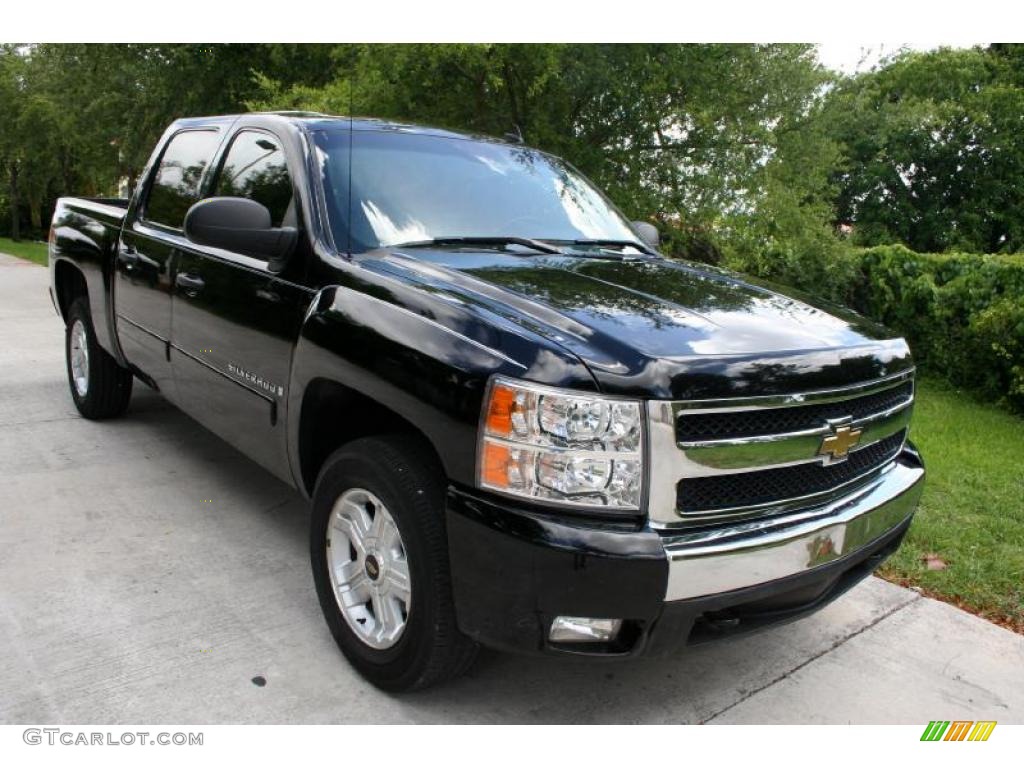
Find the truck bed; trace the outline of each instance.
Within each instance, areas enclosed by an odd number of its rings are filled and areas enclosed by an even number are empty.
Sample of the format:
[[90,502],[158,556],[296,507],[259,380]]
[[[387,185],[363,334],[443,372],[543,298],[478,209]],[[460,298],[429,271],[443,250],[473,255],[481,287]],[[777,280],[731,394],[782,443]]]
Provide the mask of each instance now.
[[70,286],[60,278],[71,267],[85,282],[97,341],[102,348],[116,356],[117,352],[112,332],[113,312],[108,300],[113,272],[113,262],[122,227],[127,216],[130,200],[120,198],[93,198],[63,197],[58,199],[53,219],[49,253],[51,268],[52,291],[55,301],[65,312],[70,300],[62,292]]
[[126,198],[105,198],[99,197],[95,198],[63,197],[58,200],[58,207],[63,206],[71,210],[84,214],[105,224],[119,229],[127,213],[130,201]]

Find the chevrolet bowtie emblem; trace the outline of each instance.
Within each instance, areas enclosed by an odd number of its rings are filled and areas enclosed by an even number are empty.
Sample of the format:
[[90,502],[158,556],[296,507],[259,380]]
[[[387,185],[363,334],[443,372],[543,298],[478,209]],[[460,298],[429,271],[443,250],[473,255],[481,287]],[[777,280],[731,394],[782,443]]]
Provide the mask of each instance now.
[[843,460],[847,458],[850,450],[858,444],[862,433],[861,429],[852,427],[849,423],[843,423],[837,424],[830,424],[832,432],[824,437],[817,453],[825,458],[826,463]]

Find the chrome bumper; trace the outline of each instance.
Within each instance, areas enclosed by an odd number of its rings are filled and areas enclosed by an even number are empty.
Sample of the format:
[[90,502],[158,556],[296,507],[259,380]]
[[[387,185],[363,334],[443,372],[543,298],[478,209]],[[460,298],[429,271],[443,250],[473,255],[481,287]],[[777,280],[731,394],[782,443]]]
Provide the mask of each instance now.
[[815,509],[785,516],[739,523],[727,527],[664,536],[663,543],[669,562],[669,572],[665,600],[672,601],[719,594],[772,581],[804,572],[848,556],[869,545],[908,519],[916,508],[923,488],[924,468],[906,451],[894,464],[870,482],[848,495]]

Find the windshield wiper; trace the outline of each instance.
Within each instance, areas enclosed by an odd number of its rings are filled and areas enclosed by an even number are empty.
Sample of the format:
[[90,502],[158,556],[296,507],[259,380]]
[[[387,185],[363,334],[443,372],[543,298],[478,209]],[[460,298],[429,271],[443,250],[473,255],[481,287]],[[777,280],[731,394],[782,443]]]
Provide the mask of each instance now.
[[529,248],[542,253],[553,254],[560,254],[564,253],[559,248],[535,239],[511,236],[464,236],[462,237],[441,237],[403,243],[391,246],[395,248],[427,247],[436,246],[465,245],[503,246],[508,245],[518,245]]
[[574,245],[594,246],[603,247],[632,247],[648,255],[655,256],[659,255],[655,250],[644,244],[634,240],[610,239],[578,239],[569,241],[569,244]]

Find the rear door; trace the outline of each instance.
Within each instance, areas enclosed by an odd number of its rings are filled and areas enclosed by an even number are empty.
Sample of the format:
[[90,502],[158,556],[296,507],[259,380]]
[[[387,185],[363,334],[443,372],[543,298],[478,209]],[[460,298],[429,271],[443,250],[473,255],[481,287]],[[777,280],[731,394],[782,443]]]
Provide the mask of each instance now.
[[171,358],[180,407],[265,467],[290,482],[284,414],[292,354],[300,325],[315,292],[301,284],[309,247],[282,142],[268,130],[244,128],[233,134],[209,190],[210,195],[244,197],[258,201],[269,208],[274,226],[297,226],[300,231],[298,247],[283,274],[270,273],[265,259],[192,244],[181,250],[174,287]]
[[222,136],[216,127],[182,130],[171,136],[153,170],[137,210],[128,212],[128,223],[119,242],[115,268],[114,303],[118,339],[127,360],[142,371],[171,399],[175,400],[168,348],[171,332],[171,298],[174,264],[182,234],[184,216],[190,206],[199,199],[204,176],[212,163]]

